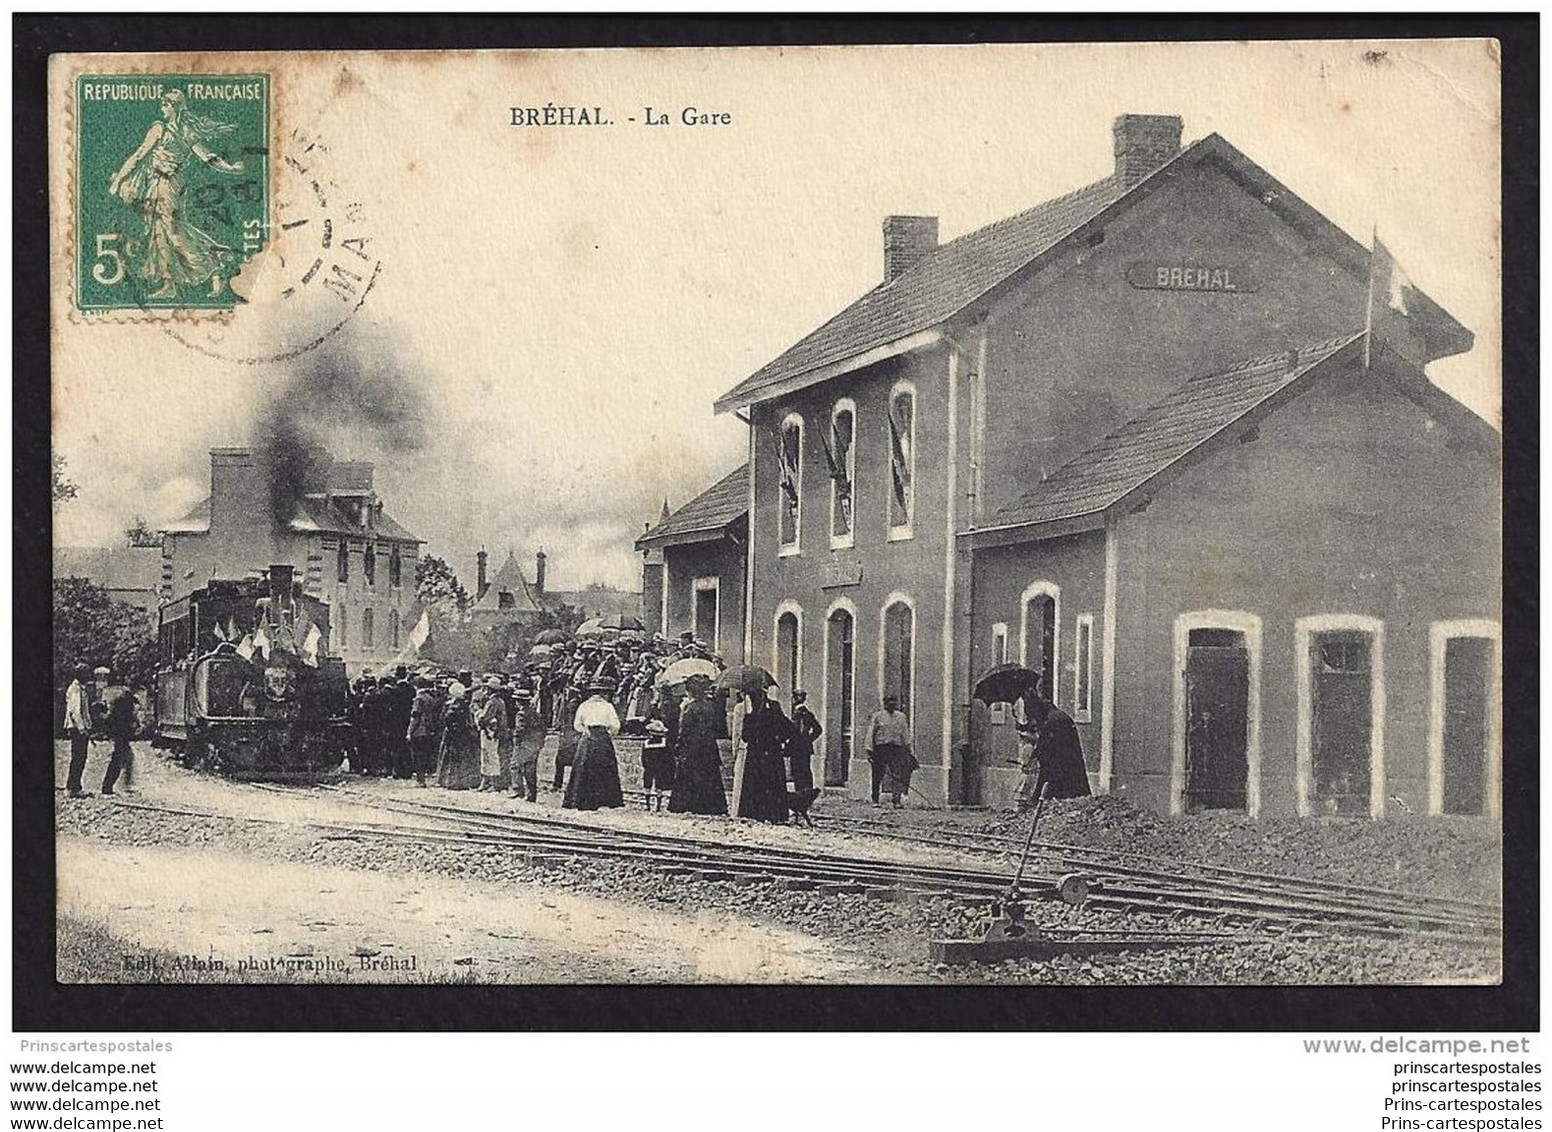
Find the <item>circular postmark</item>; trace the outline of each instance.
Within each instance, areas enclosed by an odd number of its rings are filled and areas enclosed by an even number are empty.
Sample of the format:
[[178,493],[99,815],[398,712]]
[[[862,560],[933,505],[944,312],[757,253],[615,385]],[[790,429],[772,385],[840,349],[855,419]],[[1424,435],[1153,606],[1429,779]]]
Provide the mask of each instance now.
[[190,349],[227,362],[255,365],[288,361],[317,347],[337,333],[364,306],[382,271],[362,201],[340,186],[332,173],[329,148],[323,140],[297,128],[288,133],[274,163],[273,209],[262,250],[247,261],[229,283],[238,303],[220,318],[166,320],[163,331]]

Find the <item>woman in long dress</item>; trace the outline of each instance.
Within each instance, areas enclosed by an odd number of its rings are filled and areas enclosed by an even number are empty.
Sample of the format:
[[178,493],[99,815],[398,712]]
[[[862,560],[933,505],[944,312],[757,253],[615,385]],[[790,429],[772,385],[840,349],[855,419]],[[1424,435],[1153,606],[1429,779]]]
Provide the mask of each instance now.
[[786,788],[786,753],[795,736],[791,722],[778,705],[767,697],[763,690],[752,690],[749,694],[750,706],[743,718],[742,735],[746,749],[745,769],[737,812],[739,816],[772,823],[785,823],[790,816]]
[[208,143],[232,131],[235,127],[206,118],[186,108],[183,91],[169,90],[160,103],[161,120],[152,123],[139,147],[129,156],[111,180],[107,190],[137,210],[144,224],[144,249],[136,269],[141,280],[155,288],[146,296],[150,301],[176,297],[181,288],[210,285],[210,294],[217,297],[236,259],[236,252],[192,223],[184,166],[192,159],[224,174],[240,174],[244,169],[243,162],[227,162],[207,148]]
[[474,709],[474,718],[479,734],[480,762],[480,791],[492,791],[502,789],[505,784],[505,762],[509,759],[511,738],[508,714],[498,681],[492,680],[487,682],[484,696]]
[[690,697],[680,715],[672,794],[668,806],[670,812],[725,816],[728,812],[728,803],[723,781],[721,755],[718,740],[725,735],[725,714],[712,694],[712,681],[705,677],[692,677],[685,685]]
[[444,788],[454,790],[472,789],[479,785],[480,771],[479,740],[470,711],[468,694],[462,685],[455,683],[444,712],[440,755],[437,773],[437,784]]
[[606,689],[595,686],[591,697],[578,708],[573,726],[583,736],[576,749],[575,760],[563,800],[563,808],[586,810],[623,807],[624,803],[617,758],[611,737],[619,732],[620,722],[613,704],[606,697]]

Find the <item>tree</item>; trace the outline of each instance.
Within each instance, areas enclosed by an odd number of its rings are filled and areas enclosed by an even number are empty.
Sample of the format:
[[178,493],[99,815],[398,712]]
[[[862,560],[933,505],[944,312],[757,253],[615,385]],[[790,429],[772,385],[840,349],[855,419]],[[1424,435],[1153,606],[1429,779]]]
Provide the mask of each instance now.
[[417,596],[423,608],[430,612],[434,621],[440,620],[446,623],[460,623],[471,602],[468,594],[447,562],[436,555],[425,555],[418,560],[416,568],[416,584]]
[[66,458],[57,452],[52,455],[52,501],[56,506],[76,497],[79,487],[65,477]]
[[160,547],[163,541],[161,533],[150,528],[144,516],[136,515],[130,527],[125,532],[130,547]]
[[83,578],[67,577],[53,580],[54,657],[55,687],[65,688],[77,664],[91,669],[104,664],[112,669],[115,681],[132,687],[150,687],[157,664],[156,615],[113,598],[106,589]]

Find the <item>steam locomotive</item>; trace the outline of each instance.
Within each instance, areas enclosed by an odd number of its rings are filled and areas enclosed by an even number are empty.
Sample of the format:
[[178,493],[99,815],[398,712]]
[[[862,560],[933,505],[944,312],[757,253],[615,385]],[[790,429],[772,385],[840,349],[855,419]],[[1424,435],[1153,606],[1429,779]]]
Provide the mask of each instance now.
[[318,777],[338,768],[350,749],[352,733],[347,717],[348,684],[343,661],[329,655],[329,605],[302,593],[290,565],[273,565],[262,577],[211,581],[203,588],[161,607],[159,627],[160,664],[155,684],[155,745],[178,752],[185,764],[238,778],[279,780]]

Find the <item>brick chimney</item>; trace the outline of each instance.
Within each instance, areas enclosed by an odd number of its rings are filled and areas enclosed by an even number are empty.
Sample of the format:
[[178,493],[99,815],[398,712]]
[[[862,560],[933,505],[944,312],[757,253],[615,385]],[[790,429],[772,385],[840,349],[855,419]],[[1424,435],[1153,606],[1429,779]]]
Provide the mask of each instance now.
[[488,578],[488,554],[482,547],[477,553],[477,591],[475,600],[479,601],[486,593],[489,587]]
[[535,590],[537,595],[542,597],[545,593],[546,577],[546,565],[547,557],[542,548],[536,554]]
[[1182,117],[1170,115],[1124,114],[1116,118],[1113,125],[1115,174],[1129,189],[1180,153],[1183,122]]
[[883,226],[885,281],[892,281],[912,268],[938,246],[938,218],[933,216],[892,215],[885,218]]
[[218,448],[211,449],[210,534],[218,540],[233,539],[251,542],[254,560],[270,557],[273,531],[267,471],[249,448]]

